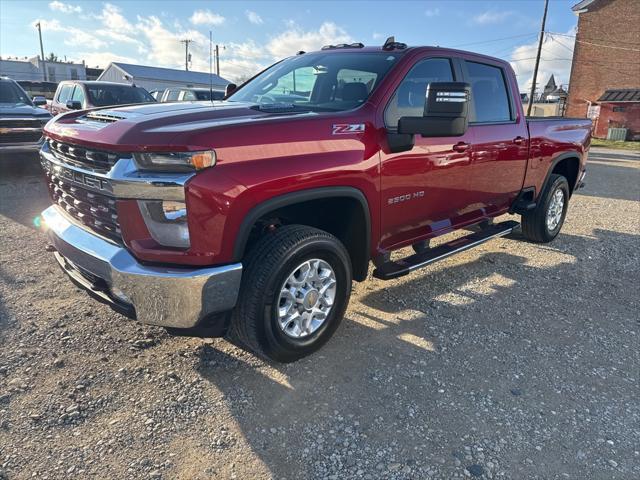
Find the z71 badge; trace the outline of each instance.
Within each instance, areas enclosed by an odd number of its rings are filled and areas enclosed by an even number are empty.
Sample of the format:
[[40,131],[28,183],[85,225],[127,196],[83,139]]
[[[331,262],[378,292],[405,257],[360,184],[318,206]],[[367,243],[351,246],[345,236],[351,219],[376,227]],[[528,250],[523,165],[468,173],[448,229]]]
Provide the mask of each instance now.
[[334,124],[332,134],[335,135],[344,134],[361,133],[365,131],[365,124]]

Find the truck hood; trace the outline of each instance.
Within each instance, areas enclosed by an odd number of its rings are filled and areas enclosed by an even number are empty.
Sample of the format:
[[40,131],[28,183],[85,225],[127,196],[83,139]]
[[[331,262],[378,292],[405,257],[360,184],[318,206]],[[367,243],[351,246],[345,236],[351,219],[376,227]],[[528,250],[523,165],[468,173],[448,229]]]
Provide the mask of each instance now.
[[43,119],[47,119],[51,117],[50,113],[44,109],[22,103],[0,103],[0,116],[7,118],[8,117],[19,117],[23,118],[28,117],[35,117]]
[[135,105],[86,111],[73,111],[57,117],[44,128],[47,135],[63,141],[116,151],[159,151],[209,148],[209,145],[191,145],[186,137],[191,137],[204,130],[208,131],[234,126],[317,116],[317,113],[287,109],[259,110],[254,103],[229,102],[204,102],[159,103]]

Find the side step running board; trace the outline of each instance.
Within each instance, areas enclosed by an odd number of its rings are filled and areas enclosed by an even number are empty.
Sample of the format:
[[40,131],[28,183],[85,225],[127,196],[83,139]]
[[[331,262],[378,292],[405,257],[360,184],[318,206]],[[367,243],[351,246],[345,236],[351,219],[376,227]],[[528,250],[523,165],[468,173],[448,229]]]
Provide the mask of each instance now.
[[458,238],[447,243],[430,249],[424,252],[415,254],[397,261],[391,261],[382,265],[374,270],[373,276],[383,280],[388,280],[408,274],[413,271],[453,255],[470,249],[480,245],[492,239],[507,235],[520,225],[515,221],[506,221],[500,223],[491,225],[484,229],[464,237]]

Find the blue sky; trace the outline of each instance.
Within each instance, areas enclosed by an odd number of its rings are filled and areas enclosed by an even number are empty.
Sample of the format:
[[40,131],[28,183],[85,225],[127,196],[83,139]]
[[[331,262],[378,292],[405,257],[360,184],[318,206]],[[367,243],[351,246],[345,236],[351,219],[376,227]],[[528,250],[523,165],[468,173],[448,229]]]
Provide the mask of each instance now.
[[[1,58],[34,56],[40,53],[37,32],[33,24],[40,20],[42,25],[45,54],[51,52],[71,60],[85,60],[89,66],[105,66],[113,60],[180,68],[184,68],[184,45],[179,42],[184,38],[193,39],[191,70],[208,71],[209,54],[208,35],[212,29],[214,42],[225,46],[221,53],[221,75],[233,81],[248,76],[278,59],[301,50],[312,50],[329,43],[360,41],[366,44],[381,44],[389,34],[410,45],[454,46],[511,60],[522,87],[531,79],[543,0],[461,1],[233,1],[84,1],[50,0],[44,1],[0,0],[0,54]],[[574,28],[578,20],[570,8],[577,0],[551,0],[546,31],[561,33],[546,38],[542,57],[541,78],[544,82],[552,72],[561,84],[568,82]]]

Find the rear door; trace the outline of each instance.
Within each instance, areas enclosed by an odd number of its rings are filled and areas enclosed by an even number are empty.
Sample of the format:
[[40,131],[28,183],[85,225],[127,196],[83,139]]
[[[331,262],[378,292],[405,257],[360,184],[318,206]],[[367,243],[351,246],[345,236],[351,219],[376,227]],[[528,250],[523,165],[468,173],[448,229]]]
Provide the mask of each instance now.
[[522,187],[528,155],[528,136],[526,123],[521,104],[514,101],[519,95],[515,77],[511,70],[506,70],[502,63],[483,58],[482,60],[466,59],[461,64],[465,79],[471,86],[471,98],[469,131],[473,134],[474,143],[471,149],[471,164],[466,174],[469,191],[475,200],[471,209],[478,215],[493,215],[507,210]]
[[[468,188],[473,132],[469,131],[460,137],[434,137],[426,138],[415,134],[413,149],[399,153],[381,153],[382,227],[382,248],[389,248],[445,232],[468,220],[468,207],[475,200]],[[462,81],[458,58],[427,56],[416,61],[397,88],[386,108],[384,118],[387,132],[396,132],[399,118],[405,116],[422,116],[424,112],[427,85],[432,82]]]

